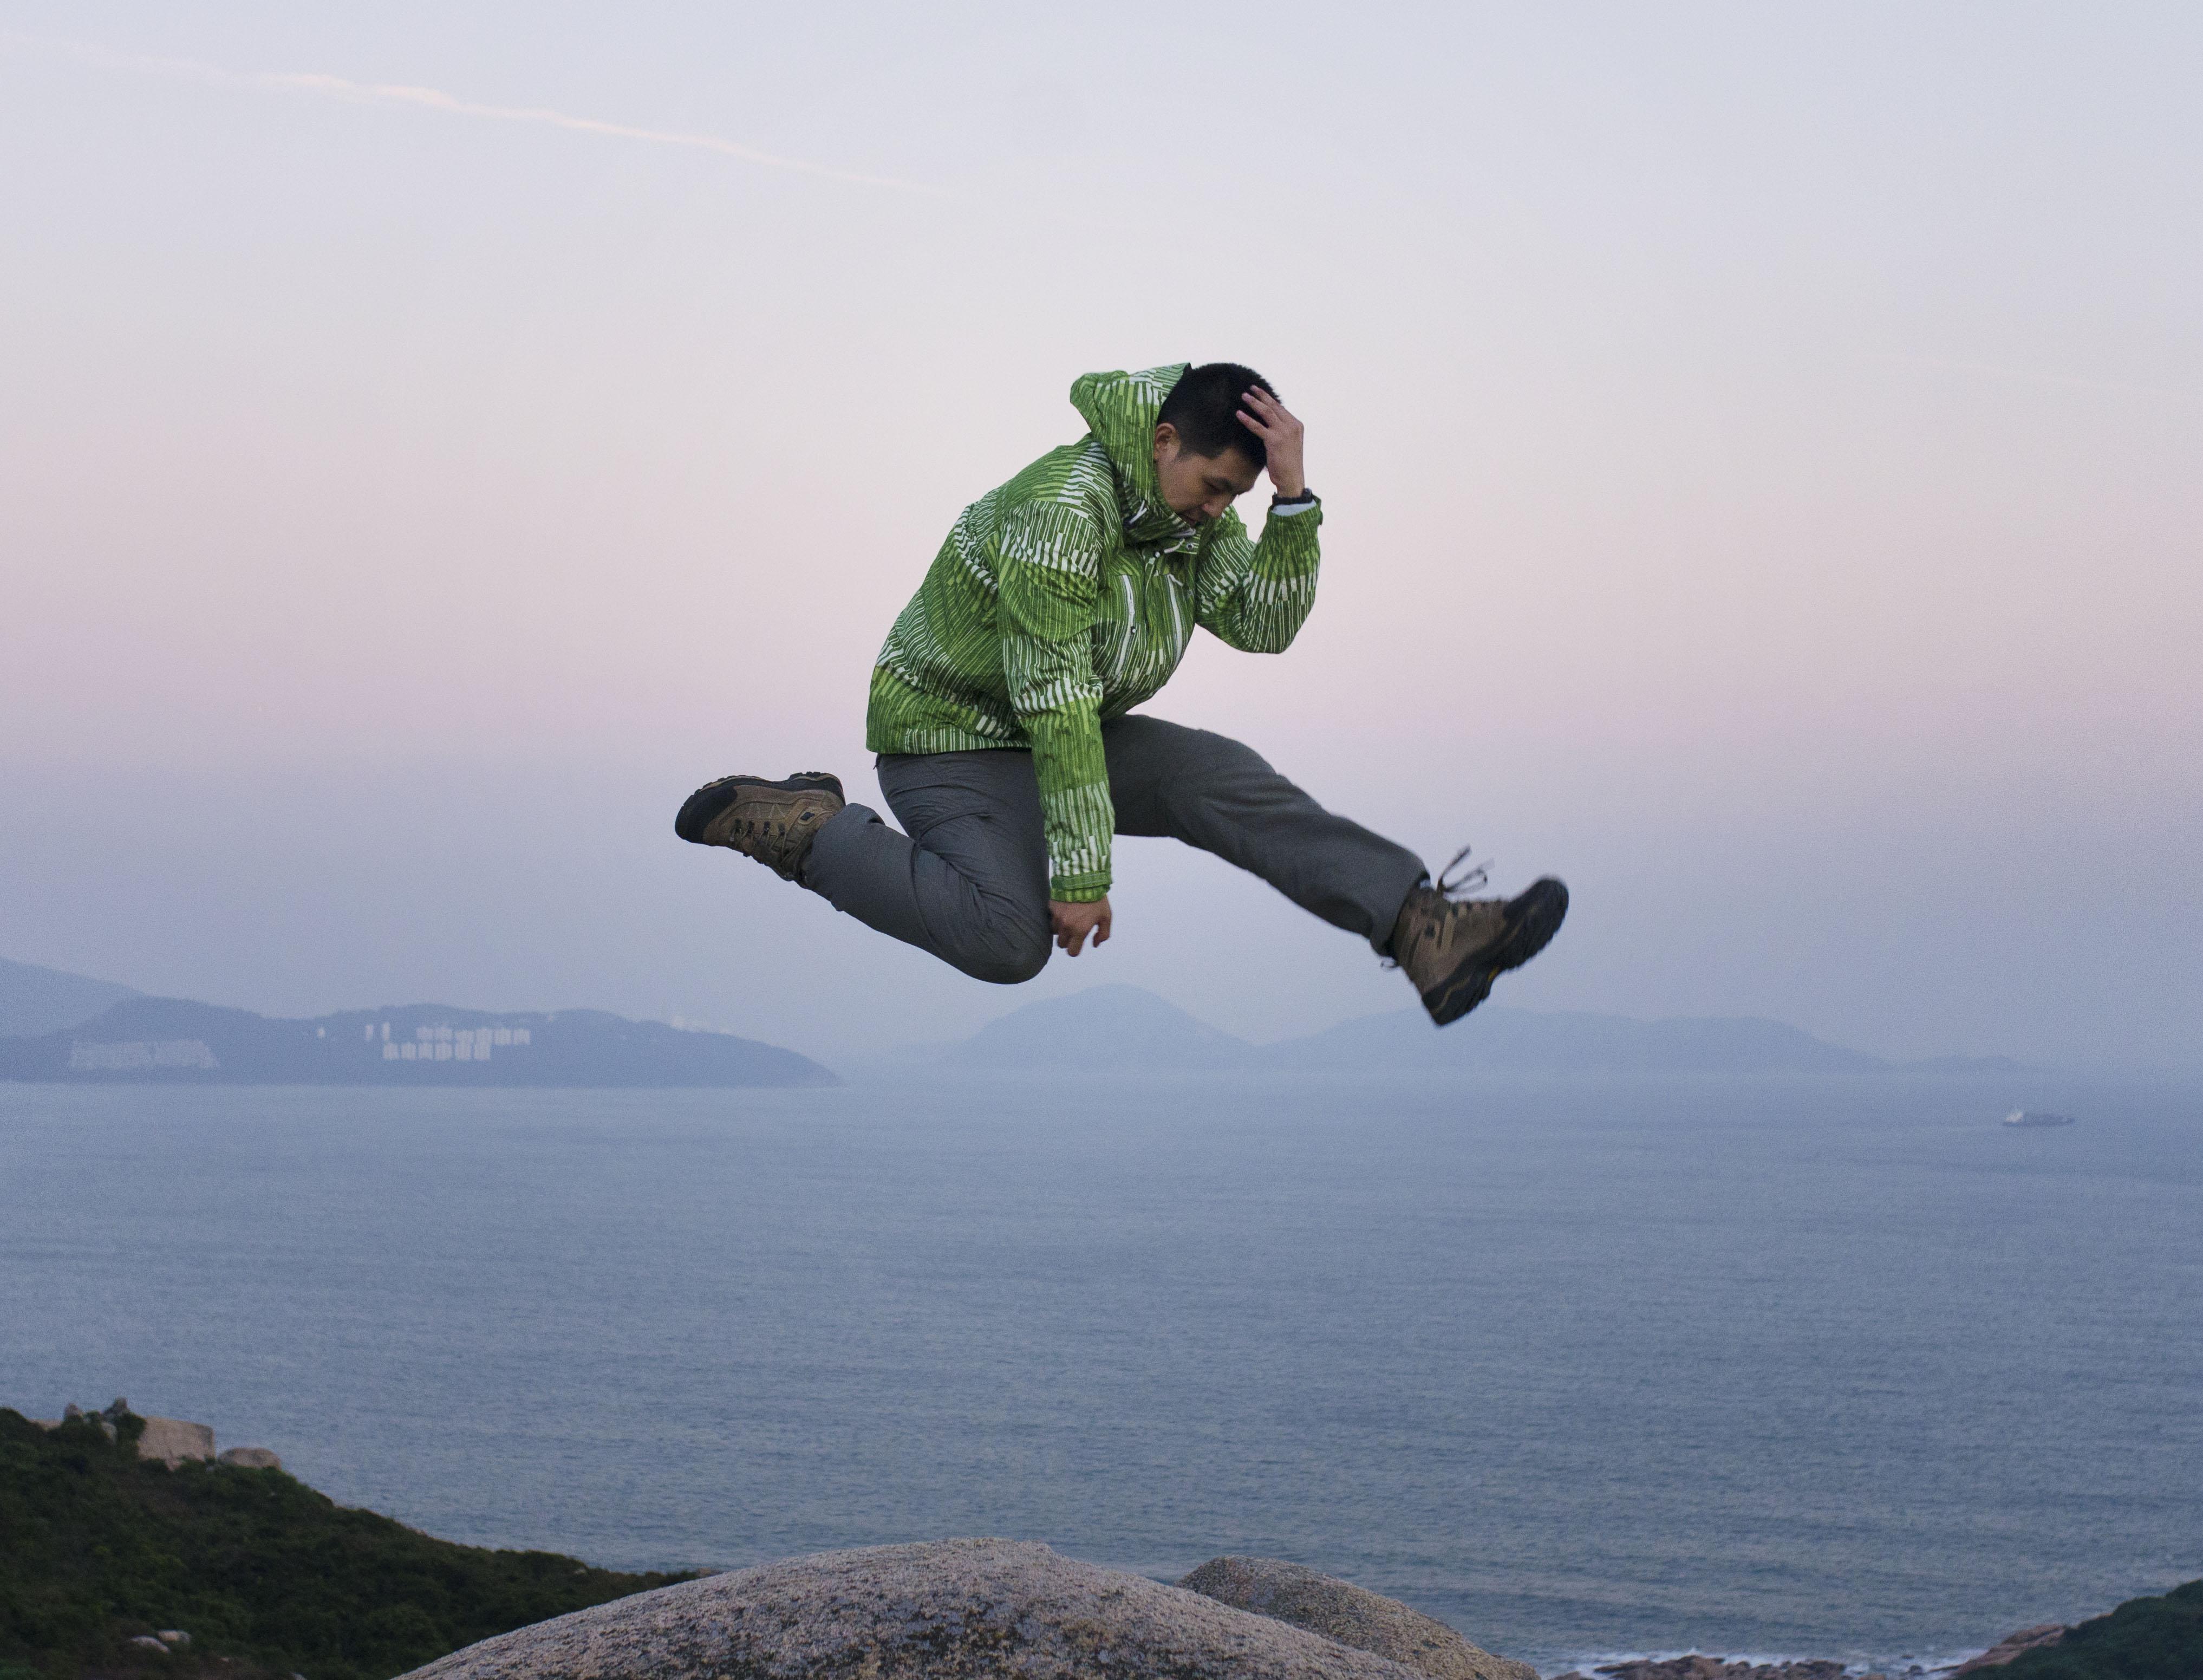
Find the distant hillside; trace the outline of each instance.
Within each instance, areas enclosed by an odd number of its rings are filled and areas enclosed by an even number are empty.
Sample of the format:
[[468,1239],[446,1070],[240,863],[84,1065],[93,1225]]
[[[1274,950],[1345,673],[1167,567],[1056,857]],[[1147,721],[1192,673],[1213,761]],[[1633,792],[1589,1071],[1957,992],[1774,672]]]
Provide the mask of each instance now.
[[1008,1070],[1073,1068],[1100,1073],[1163,1071],[1416,1072],[1527,1074],[1857,1074],[1898,1072],[1971,1076],[2022,1070],[2004,1058],[1946,1058],[1901,1065],[1823,1041],[1793,1026],[1759,1018],[1677,1018],[1651,1021],[1590,1013],[1540,1013],[1489,1005],[1443,1031],[1415,1009],[1354,1020],[1309,1037],[1258,1047],[1217,1029],[1154,993],[1130,985],[1105,985],[1017,1009],[961,1043],[928,1056],[913,1052],[894,1064]]
[[56,970],[0,959],[0,1038],[35,1036],[48,1033],[91,1020],[116,1003],[140,995],[132,988]]
[[687,1031],[587,1009],[539,1014],[496,1014],[424,1004],[348,1012],[306,1020],[268,1019],[246,1011],[180,1000],[133,997],[83,1024],[35,1038],[0,1041],[0,1080],[66,1083],[279,1084],[608,1087],[817,1086],[839,1083],[830,1070],[794,1051],[728,1035]]
[[1152,992],[1131,985],[1108,985],[1023,1006],[948,1050],[943,1059],[952,1065],[1004,1069],[1055,1068],[1125,1071],[1208,1069],[1253,1065],[1261,1054],[1244,1042],[1208,1025]]
[[1758,1018],[1680,1018],[1650,1021],[1589,1013],[1539,1013],[1487,1005],[1451,1027],[1437,1031],[1420,1011],[1411,1009],[1349,1021],[1322,1033],[1272,1047],[1278,1065],[1309,1069],[1369,1066],[1512,1073],[1684,1074],[1859,1073],[1887,1069],[1889,1064],[1862,1052],[1832,1045],[1791,1026]]
[[[0,1410],[0,1674],[30,1680],[133,1674],[173,1680],[269,1680],[303,1673],[318,1680],[385,1680],[477,1640],[688,1576],[615,1573],[550,1553],[493,1551],[433,1539],[369,1511],[346,1509],[281,1471],[195,1462],[173,1468],[135,1452],[143,1419],[124,1415],[113,1440],[91,1419],[44,1430],[13,1411]],[[168,1629],[189,1635],[189,1644],[162,1654],[129,1644]]]

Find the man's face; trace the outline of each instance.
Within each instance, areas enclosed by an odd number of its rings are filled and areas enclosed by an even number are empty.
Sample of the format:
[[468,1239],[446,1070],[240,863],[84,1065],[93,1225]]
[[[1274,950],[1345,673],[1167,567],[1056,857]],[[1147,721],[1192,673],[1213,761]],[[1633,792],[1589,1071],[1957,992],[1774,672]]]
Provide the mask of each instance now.
[[1198,527],[1220,516],[1236,498],[1254,488],[1259,471],[1251,460],[1235,448],[1216,456],[1197,456],[1185,447],[1171,423],[1157,426],[1154,445],[1154,457],[1164,499],[1172,510],[1190,524]]

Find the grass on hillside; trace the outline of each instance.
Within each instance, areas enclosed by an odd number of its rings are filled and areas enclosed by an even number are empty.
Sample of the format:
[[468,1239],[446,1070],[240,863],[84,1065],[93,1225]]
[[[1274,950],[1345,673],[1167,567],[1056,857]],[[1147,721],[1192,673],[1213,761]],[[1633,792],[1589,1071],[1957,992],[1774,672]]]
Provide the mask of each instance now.
[[[16,1412],[0,1408],[0,1680],[86,1680],[90,1676],[180,1680],[384,1680],[484,1637],[689,1576],[611,1572],[552,1553],[486,1550],[436,1540],[373,1512],[344,1508],[283,1472],[190,1462],[174,1470],[135,1456],[142,1419],[121,1417],[114,1440],[92,1419],[44,1431]],[[188,1649],[166,1655],[129,1645],[131,1636],[180,1629],[192,1636]]]
[[2001,1670],[1989,1671],[2001,1680],[2195,1680],[2203,1676],[2203,1579],[2177,1588],[2165,1595],[2129,1600],[2106,1615],[2078,1624],[2056,1646],[2026,1653]]

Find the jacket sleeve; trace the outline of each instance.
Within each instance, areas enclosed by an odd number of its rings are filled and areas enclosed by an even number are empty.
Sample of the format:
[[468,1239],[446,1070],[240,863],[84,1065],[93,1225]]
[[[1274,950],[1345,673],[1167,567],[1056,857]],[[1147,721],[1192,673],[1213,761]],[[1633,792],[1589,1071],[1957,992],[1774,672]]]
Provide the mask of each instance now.
[[1260,542],[1250,541],[1237,512],[1227,511],[1215,522],[1197,565],[1194,590],[1196,621],[1231,647],[1248,652],[1280,653],[1290,645],[1313,606],[1320,559],[1318,535],[1323,512],[1319,503],[1298,513],[1269,515]]
[[1042,807],[1053,899],[1089,902],[1105,896],[1110,885],[1113,814],[1098,715],[1102,684],[1093,664],[1092,627],[1096,620],[1103,541],[1090,513],[1076,506],[1030,502],[1009,511],[1000,533],[997,559],[1001,652],[1010,705],[1031,742]]

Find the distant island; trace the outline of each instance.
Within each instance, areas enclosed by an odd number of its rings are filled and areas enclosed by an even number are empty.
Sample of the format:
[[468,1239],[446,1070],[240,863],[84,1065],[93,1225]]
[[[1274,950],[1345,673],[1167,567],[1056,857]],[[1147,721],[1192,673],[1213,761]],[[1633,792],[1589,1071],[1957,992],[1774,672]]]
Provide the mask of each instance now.
[[1261,1045],[1227,1034],[1149,991],[1108,984],[1014,1009],[961,1042],[906,1050],[892,1059],[896,1068],[934,1065],[946,1071],[1049,1072],[1076,1068],[1084,1075],[1159,1072],[1653,1076],[1688,1075],[1885,1075],[1999,1077],[2031,1071],[2005,1057],[1946,1057],[1900,1063],[1828,1043],[1790,1025],[1754,1017],[1687,1017],[1651,1020],[1581,1012],[1533,1012],[1487,1003],[1464,1020],[1439,1031],[1415,1008],[1355,1019],[1309,1036]]
[[81,1023],[30,1038],[0,1038],[0,1080],[81,1084],[257,1084],[634,1088],[801,1086],[839,1084],[832,1071],[793,1050],[723,1033],[685,1030],[583,1009],[545,1014],[501,1014],[422,1004],[342,1013],[306,1020],[269,1019],[247,1011],[175,999],[130,997]]
[[120,1001],[145,995],[131,987],[43,967],[0,959],[0,1038],[38,1036],[80,1024]]
[[[284,1084],[603,1087],[792,1086],[838,1084],[836,1073],[794,1051],[747,1038],[581,1009],[524,1015],[414,1003],[292,1020],[180,999],[151,997],[113,984],[0,960],[0,1080],[57,1083]],[[1077,1073],[1084,1078],[1197,1074],[1487,1076],[1916,1076],[1986,1080],[2040,1072],[2001,1056],[1893,1062],[1825,1041],[1788,1024],[1756,1017],[1683,1017],[1649,1020],[1584,1012],[1533,1012],[1491,1004],[1443,1032],[1415,1008],[1352,1020],[1312,1035],[1260,1045],[1225,1032],[1158,995],[1131,985],[1105,985],[1021,1004],[957,1042],[854,1053],[851,1064],[871,1080]]]

